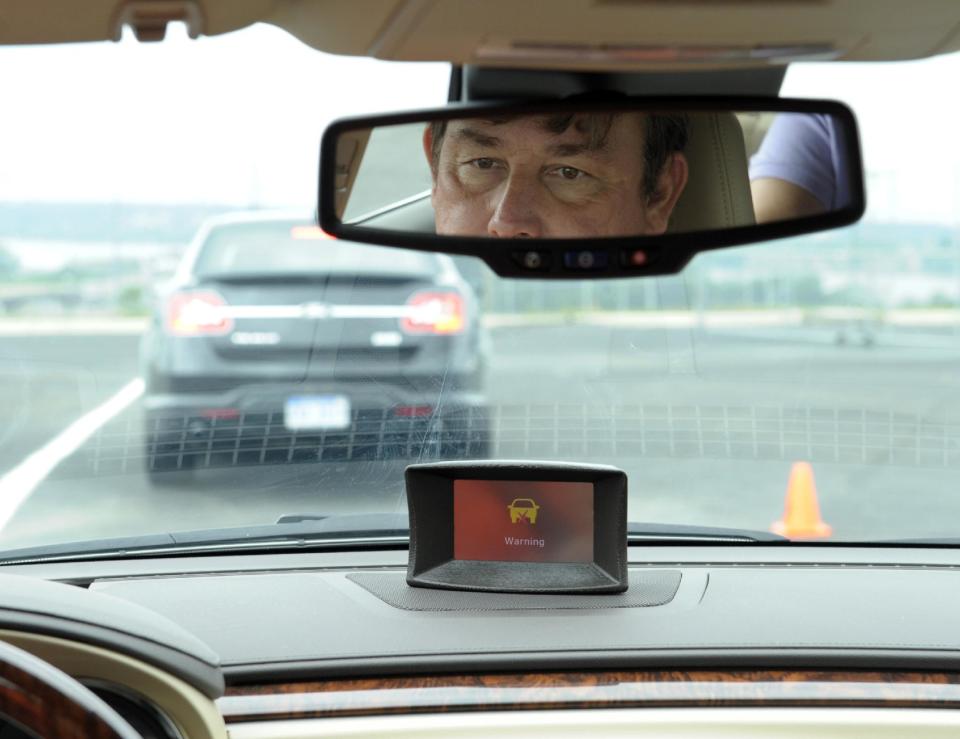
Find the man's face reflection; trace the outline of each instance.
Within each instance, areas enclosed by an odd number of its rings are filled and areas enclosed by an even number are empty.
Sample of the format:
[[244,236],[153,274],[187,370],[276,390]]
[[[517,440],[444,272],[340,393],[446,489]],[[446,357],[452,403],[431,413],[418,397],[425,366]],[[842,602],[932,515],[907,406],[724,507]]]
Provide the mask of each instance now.
[[688,175],[684,155],[672,152],[654,182],[645,181],[646,116],[638,113],[617,114],[543,115],[497,120],[470,119],[449,121],[444,128],[427,128],[423,144],[433,172],[432,200],[438,234],[470,236],[549,238],[597,237],[663,233]]

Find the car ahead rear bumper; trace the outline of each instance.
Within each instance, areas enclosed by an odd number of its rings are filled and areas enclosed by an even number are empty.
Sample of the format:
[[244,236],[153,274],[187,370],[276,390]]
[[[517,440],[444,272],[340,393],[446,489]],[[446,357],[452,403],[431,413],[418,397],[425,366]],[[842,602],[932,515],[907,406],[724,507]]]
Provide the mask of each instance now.
[[[150,413],[165,413],[169,411],[192,411],[232,409],[242,412],[271,412],[283,409],[287,399],[295,396],[340,395],[348,397],[353,408],[440,407],[449,405],[472,406],[486,406],[485,394],[474,387],[476,381],[473,377],[462,381],[454,376],[420,378],[383,378],[348,381],[311,380],[291,382],[256,382],[241,384],[229,384],[217,390],[216,385],[206,386],[194,392],[158,392],[153,382],[147,387],[142,406]],[[170,386],[159,382],[159,387],[164,389]]]
[[[454,390],[428,391],[416,388],[322,383],[265,384],[231,389],[222,393],[170,394],[149,393],[144,397],[146,467],[151,472],[205,468],[321,462],[486,458],[491,448],[491,424],[485,397],[480,393]],[[289,397],[342,395],[350,399],[350,422],[339,428],[290,428],[285,417],[285,403]]]

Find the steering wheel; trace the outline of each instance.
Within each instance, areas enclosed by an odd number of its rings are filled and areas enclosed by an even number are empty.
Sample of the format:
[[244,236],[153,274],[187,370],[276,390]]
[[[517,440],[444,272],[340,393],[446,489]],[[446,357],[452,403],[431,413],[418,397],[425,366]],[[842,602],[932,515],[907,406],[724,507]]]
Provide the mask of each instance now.
[[11,720],[18,726],[43,738],[72,739],[143,739],[117,712],[92,692],[70,676],[30,653],[4,642],[0,642],[0,727],[4,720]]

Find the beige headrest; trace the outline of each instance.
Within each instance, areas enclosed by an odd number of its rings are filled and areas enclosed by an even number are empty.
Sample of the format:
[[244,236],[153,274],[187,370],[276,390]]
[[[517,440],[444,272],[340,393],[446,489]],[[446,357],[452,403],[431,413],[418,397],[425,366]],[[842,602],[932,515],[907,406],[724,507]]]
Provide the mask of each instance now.
[[690,115],[690,134],[685,152],[689,167],[689,177],[686,187],[675,208],[670,220],[669,232],[676,233],[700,231],[734,226],[755,224],[743,133],[736,116],[732,113],[699,113]]

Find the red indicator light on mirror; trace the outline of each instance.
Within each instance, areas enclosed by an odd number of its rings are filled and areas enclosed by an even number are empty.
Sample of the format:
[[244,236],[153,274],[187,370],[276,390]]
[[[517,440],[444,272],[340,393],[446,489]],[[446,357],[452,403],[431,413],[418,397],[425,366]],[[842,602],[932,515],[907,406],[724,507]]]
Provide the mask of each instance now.
[[629,266],[636,267],[640,267],[645,266],[648,262],[648,257],[646,252],[642,250],[635,250],[628,253],[628,258],[627,262]]

